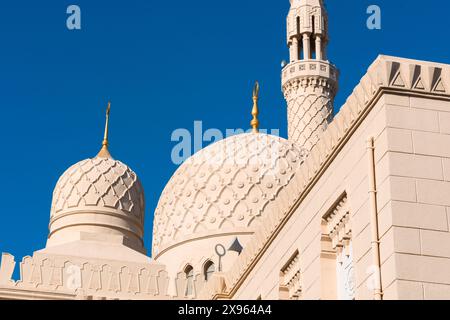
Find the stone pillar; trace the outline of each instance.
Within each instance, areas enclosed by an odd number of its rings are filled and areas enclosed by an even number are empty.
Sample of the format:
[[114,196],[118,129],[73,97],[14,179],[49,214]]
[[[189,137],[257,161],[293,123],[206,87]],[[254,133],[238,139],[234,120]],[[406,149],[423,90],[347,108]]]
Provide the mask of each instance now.
[[300,59],[299,52],[299,45],[298,38],[294,37],[293,39],[292,37],[292,43],[290,48],[291,52],[290,54],[291,58],[291,62],[294,62],[299,60]]
[[304,35],[303,33],[303,44],[304,60],[308,60],[311,59],[310,41],[310,37],[309,34],[305,33]]
[[294,51],[294,44],[292,40],[289,45],[289,50],[290,62],[295,62],[294,58],[295,54]]
[[322,60],[322,44],[321,37],[318,35],[316,35],[315,44],[316,60]]

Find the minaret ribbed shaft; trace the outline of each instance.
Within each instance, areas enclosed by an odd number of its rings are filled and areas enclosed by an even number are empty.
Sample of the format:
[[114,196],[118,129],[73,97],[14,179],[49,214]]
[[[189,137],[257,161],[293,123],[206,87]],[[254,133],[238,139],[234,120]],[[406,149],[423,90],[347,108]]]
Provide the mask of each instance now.
[[329,122],[332,118],[333,104],[338,85],[338,69],[327,60],[326,53],[326,48],[328,41],[328,19],[322,0],[290,0],[291,6],[287,20],[287,42],[290,54],[290,63],[282,69],[282,87],[288,110],[288,132],[289,140],[296,142],[302,147],[309,151],[318,142],[320,132],[326,129]]

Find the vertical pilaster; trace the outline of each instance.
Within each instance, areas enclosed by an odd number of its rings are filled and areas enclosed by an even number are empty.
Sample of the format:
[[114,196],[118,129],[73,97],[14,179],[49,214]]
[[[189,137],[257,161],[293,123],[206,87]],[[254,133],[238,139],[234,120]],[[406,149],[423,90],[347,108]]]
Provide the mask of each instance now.
[[311,53],[310,42],[310,38],[309,34],[305,33],[304,35],[303,33],[303,45],[304,55],[304,59],[307,60],[311,59]]
[[315,44],[316,60],[322,60],[322,44],[321,37],[318,35],[316,35]]
[[299,52],[300,52],[299,48],[299,44],[297,36],[292,39],[291,50],[291,55],[290,53],[291,58],[291,62],[298,61],[300,58]]

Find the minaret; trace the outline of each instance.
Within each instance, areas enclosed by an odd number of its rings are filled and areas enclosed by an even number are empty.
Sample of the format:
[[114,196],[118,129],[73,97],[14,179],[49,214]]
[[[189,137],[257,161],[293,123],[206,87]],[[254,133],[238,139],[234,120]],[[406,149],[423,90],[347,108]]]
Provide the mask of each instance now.
[[326,129],[332,115],[334,98],[336,94],[338,85],[338,69],[327,60],[326,51],[328,40],[328,19],[322,0],[290,0],[291,6],[287,19],[287,42],[290,52],[290,63],[285,66],[282,71],[282,88],[288,109],[288,133],[289,139],[309,151],[317,143],[320,132]]

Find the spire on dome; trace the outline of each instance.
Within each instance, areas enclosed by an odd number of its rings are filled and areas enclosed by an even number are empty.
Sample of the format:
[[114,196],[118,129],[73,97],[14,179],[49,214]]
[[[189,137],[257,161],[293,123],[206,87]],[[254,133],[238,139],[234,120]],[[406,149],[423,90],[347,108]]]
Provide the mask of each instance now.
[[258,118],[259,112],[258,104],[259,96],[259,90],[260,88],[259,83],[260,82],[256,81],[253,91],[253,103],[254,101],[252,112],[253,119],[252,119],[251,123],[250,123],[254,133],[258,133],[259,131],[259,122]]
[[104,138],[102,143],[102,147],[100,151],[97,156],[97,157],[104,158],[111,158],[111,155],[108,149],[109,143],[108,137],[109,135],[109,118],[111,106],[111,104],[109,101],[108,104],[106,112],[106,120],[105,127]]

